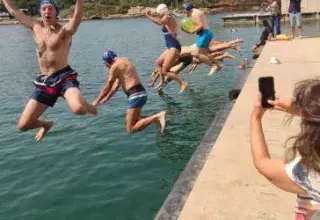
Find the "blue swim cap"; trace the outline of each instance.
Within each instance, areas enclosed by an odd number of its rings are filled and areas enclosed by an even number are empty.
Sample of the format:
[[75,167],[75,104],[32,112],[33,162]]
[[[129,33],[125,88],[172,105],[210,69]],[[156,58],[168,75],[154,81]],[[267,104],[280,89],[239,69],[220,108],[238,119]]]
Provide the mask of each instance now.
[[117,54],[113,51],[109,50],[103,54],[103,60],[106,62],[111,64],[117,56]]
[[39,13],[41,14],[41,10],[43,5],[46,4],[51,4],[54,8],[56,12],[57,16],[59,13],[59,8],[56,4],[54,0],[41,0],[39,9]]
[[183,5],[185,10],[187,11],[191,11],[194,7],[191,3],[186,3]]

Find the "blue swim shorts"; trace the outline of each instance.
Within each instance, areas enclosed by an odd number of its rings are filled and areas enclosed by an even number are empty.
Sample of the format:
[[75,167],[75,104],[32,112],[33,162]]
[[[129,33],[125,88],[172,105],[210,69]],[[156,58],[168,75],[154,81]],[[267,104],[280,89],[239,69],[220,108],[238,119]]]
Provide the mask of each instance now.
[[130,109],[144,106],[146,104],[148,96],[146,91],[144,87],[140,84],[137,85],[129,89],[126,93],[128,97],[128,99],[127,108]]
[[212,31],[208,29],[204,29],[204,30],[198,32],[197,35],[199,35],[198,40],[197,38],[197,42],[196,44],[198,48],[209,48],[209,45],[213,37],[213,33]]

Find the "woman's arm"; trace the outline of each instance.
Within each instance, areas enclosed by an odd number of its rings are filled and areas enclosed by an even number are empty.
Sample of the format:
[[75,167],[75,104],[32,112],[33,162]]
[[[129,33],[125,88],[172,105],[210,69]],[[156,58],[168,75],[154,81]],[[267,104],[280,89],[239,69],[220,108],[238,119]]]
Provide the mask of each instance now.
[[273,184],[277,187],[285,191],[298,194],[306,194],[306,192],[294,183],[289,177],[286,172],[285,168],[286,164],[284,159],[275,159],[271,158],[265,139],[262,126],[262,119],[265,112],[265,109],[262,108],[261,101],[262,98],[260,93],[259,93],[252,112],[250,122],[250,135],[251,151],[253,159],[254,164],[257,170]]
[[152,16],[150,11],[148,11],[150,10],[146,11],[146,17],[148,18],[156,24],[159,25],[163,25],[161,23],[161,19],[157,18]]

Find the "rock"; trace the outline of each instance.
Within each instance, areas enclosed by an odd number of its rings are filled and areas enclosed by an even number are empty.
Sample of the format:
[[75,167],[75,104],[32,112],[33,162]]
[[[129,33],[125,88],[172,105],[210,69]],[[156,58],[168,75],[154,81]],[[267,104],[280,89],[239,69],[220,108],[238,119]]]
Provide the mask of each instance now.
[[4,21],[0,21],[0,25],[13,25],[20,24],[20,22],[16,20],[2,20]]
[[152,15],[153,14],[156,14],[156,8],[146,7],[147,8],[139,6],[137,7],[131,7],[128,11],[128,15],[143,15],[147,12],[145,11],[150,11]]
[[131,15],[139,14],[143,13],[142,10],[144,10],[144,7],[138,6],[136,7],[132,7],[128,10],[128,14]]
[[89,18],[91,20],[102,20],[103,18],[102,17],[97,15],[94,15]]

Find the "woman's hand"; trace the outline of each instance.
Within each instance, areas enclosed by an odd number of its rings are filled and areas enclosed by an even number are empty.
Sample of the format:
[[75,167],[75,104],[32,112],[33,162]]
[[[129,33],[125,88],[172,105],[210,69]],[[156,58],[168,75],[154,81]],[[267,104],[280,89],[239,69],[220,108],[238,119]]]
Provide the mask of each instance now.
[[262,107],[262,96],[260,92],[258,92],[256,99],[254,103],[254,107],[252,111],[251,118],[256,120],[260,120],[262,119],[264,114],[266,110],[266,109]]
[[276,98],[276,100],[268,100],[268,103],[272,105],[276,111],[277,110],[282,111],[291,114],[299,114],[295,111],[294,107],[293,102],[294,104],[293,99],[284,99]]

